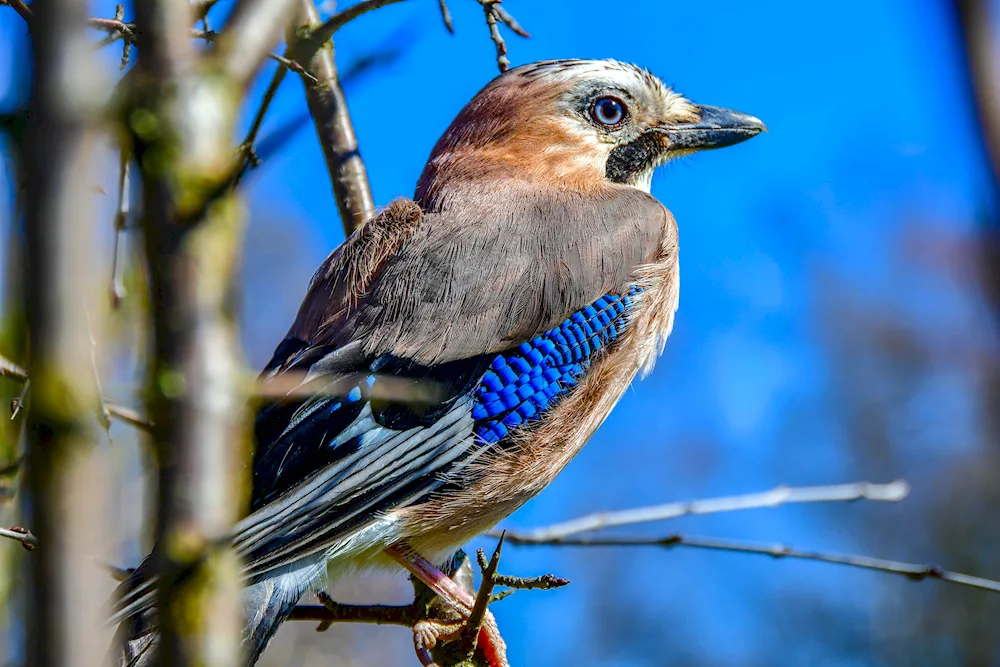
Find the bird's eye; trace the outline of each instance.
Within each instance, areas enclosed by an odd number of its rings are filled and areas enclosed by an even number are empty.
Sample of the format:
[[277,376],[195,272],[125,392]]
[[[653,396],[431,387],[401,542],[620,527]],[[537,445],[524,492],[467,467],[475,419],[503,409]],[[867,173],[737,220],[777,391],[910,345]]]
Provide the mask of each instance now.
[[594,103],[591,109],[591,115],[594,120],[599,123],[606,126],[615,126],[621,123],[625,117],[626,113],[626,108],[624,103],[618,98],[609,96],[600,98]]

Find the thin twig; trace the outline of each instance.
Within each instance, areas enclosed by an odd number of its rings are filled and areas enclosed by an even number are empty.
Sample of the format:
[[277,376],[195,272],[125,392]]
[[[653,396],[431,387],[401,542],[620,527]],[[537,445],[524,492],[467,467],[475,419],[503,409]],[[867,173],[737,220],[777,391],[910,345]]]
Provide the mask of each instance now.
[[507,52],[506,44],[498,28],[498,14],[495,10],[495,3],[489,2],[483,2],[482,5],[484,9],[486,22],[490,33],[491,40],[494,43],[496,52],[496,60],[499,71],[504,74],[509,68],[510,64],[509,60],[506,56]]
[[[135,410],[102,399],[109,415],[137,428],[147,431],[152,429],[153,423]],[[26,370],[4,357],[0,356],[0,376],[9,377],[26,385],[30,382]],[[23,402],[23,399],[19,403]]]
[[[116,18],[108,19],[96,17],[92,17],[88,19],[88,23],[91,27],[113,33],[117,33],[121,35],[128,41],[135,41],[135,23],[126,23],[117,12]],[[123,5],[119,5],[123,9]]]
[[497,65],[502,74],[509,69],[510,63],[507,57],[507,48],[506,43],[499,29],[499,23],[504,23],[516,34],[527,39],[530,35],[509,12],[501,6],[500,0],[478,0],[484,10],[486,22],[489,29],[491,40],[495,44]]
[[[304,66],[286,56],[280,55],[274,52],[268,52],[267,57],[282,65],[286,69],[298,74],[308,77],[315,81],[314,77],[308,73]],[[191,34],[192,38],[204,40],[206,42],[214,44],[222,37],[221,33],[206,28],[204,29],[192,29]]]
[[10,421],[14,421],[20,412],[24,407],[31,384],[30,379],[26,379],[24,382],[20,392],[17,397],[12,400],[11,405],[11,414]]
[[[119,70],[124,71],[128,65],[132,46],[134,42],[134,34],[131,38],[127,37],[122,33],[123,41],[122,56],[120,61]],[[116,6],[115,17],[116,20],[123,21],[125,9],[123,2]]]
[[19,472],[23,463],[23,457],[20,457],[15,460],[7,464],[0,466],[0,479],[13,476]]
[[439,8],[443,23],[446,29],[450,34],[454,34],[454,28],[451,14],[445,0],[439,0]]
[[123,145],[120,151],[120,158],[119,165],[120,169],[118,205],[114,219],[114,229],[115,235],[110,296],[112,310],[116,310],[126,295],[126,289],[124,283],[124,273],[125,251],[124,237],[127,227],[130,210],[130,184],[129,179],[130,151]]
[[28,381],[28,375],[26,370],[3,356],[0,356],[0,377],[9,377],[17,381],[24,382]]
[[[496,575],[495,580],[496,585],[518,590],[551,590],[563,587],[571,583],[570,580],[548,573],[535,577],[520,577],[508,575]],[[507,591],[508,594],[514,591]]]
[[976,114],[979,145],[984,154],[985,164],[989,171],[995,206],[1000,206],[1000,87],[1000,64],[998,64],[997,37],[995,29],[995,5],[987,0],[952,0],[962,51],[961,72],[964,76],[964,82]]
[[22,0],[0,0],[0,4],[5,4],[9,6],[13,9],[30,25],[31,20],[33,17],[33,10]]
[[264,94],[248,133],[241,144],[241,155],[239,167],[235,171],[231,186],[235,188],[249,169],[257,167],[259,163],[258,155],[255,149],[255,144],[267,112],[288,70],[283,67],[278,67],[275,72],[267,89]]
[[111,427],[112,421],[111,414],[104,402],[103,397],[103,390],[99,372],[96,354],[97,343],[94,337],[89,311],[85,308],[85,313],[90,345],[90,361],[93,379],[96,387],[97,405],[96,416],[107,436],[109,444],[113,444],[113,439],[111,433]]
[[368,12],[388,5],[398,3],[404,0],[365,0],[335,14],[312,30],[296,44],[294,59],[300,62],[306,62],[323,47],[326,42],[332,38],[336,31],[349,22]]
[[134,427],[144,431],[149,432],[155,427],[154,423],[137,411],[132,409],[105,401],[104,404],[110,416]]
[[478,562],[481,568],[482,580],[472,609],[464,627],[459,641],[460,650],[468,654],[475,650],[480,631],[482,627],[496,582],[497,571],[504,541],[504,537],[502,533],[496,547],[489,562],[485,562],[485,555],[482,549],[477,550]]
[[356,622],[383,625],[399,625],[411,628],[418,622],[427,618],[426,605],[416,604],[398,606],[392,605],[357,605],[337,603],[324,592],[320,591],[316,594],[322,605],[298,605],[291,613],[288,620],[298,620],[315,621],[320,623],[317,631],[325,631],[333,622]]
[[268,57],[280,64],[287,70],[298,74],[304,77],[314,83],[319,83],[318,79],[314,76],[301,64],[284,56],[269,52]]
[[521,26],[519,22],[500,4],[500,0],[494,1],[494,10],[501,21],[513,32],[523,38],[530,38],[531,36],[529,32]]
[[[800,487],[780,486],[766,492],[709,499],[672,503],[613,512],[596,513],[568,521],[527,531],[507,531],[508,538],[517,538],[520,542],[557,539],[581,533],[594,531],[606,528],[672,519],[684,516],[716,513],[775,507],[785,504],[827,502],[849,502],[859,500],[894,502],[902,501],[909,493],[909,484],[901,479],[887,484],[875,484],[864,482],[828,486]],[[499,531],[492,531],[487,535],[498,536]]]
[[12,539],[21,543],[24,548],[28,550],[34,550],[38,544],[37,538],[28,530],[20,527],[15,526],[8,529],[0,528],[0,537],[4,537]]
[[507,539],[511,544],[531,546],[621,546],[625,547],[654,546],[664,548],[685,547],[718,551],[765,555],[775,558],[787,558],[823,562],[900,575],[914,581],[933,579],[1000,594],[1000,582],[945,570],[935,565],[924,565],[864,556],[826,553],[802,550],[783,544],[759,544],[741,541],[673,535],[662,538],[642,538],[638,537],[604,538],[587,536],[540,541],[521,539],[509,533]]

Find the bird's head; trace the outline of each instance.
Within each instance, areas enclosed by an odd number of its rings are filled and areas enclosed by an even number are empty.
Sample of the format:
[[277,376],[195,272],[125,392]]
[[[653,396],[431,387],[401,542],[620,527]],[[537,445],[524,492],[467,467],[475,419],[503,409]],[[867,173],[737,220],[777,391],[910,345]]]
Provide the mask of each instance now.
[[520,66],[494,79],[466,105],[435,146],[417,188],[416,199],[430,206],[453,184],[511,179],[571,190],[592,190],[612,183],[649,190],[654,169],[670,160],[696,151],[732,145],[754,136],[766,129],[761,120],[743,113],[715,107],[697,105],[672,90],[653,74],[633,65],[611,60],[554,60]]

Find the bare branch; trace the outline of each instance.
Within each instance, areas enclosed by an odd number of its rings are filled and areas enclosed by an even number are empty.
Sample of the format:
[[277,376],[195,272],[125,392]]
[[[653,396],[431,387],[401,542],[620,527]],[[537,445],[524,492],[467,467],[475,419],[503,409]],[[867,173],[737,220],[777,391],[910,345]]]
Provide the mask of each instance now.
[[0,377],[8,377],[21,382],[26,382],[28,379],[27,371],[18,365],[3,356],[0,356]]
[[16,11],[22,18],[26,22],[30,24],[34,14],[31,8],[22,0],[0,0],[0,4],[6,4]]
[[16,475],[20,470],[22,466],[23,460],[21,457],[11,462],[0,466],[0,479]]
[[507,541],[512,544],[536,546],[580,546],[584,547],[611,546],[629,547],[650,546],[665,548],[685,547],[710,550],[764,555],[776,558],[788,558],[838,564],[904,576],[913,581],[933,579],[1000,594],[1000,582],[944,570],[935,565],[924,565],[863,556],[827,553],[797,549],[783,544],[759,544],[735,540],[692,537],[675,534],[664,538],[605,538],[586,536],[543,541],[523,540],[508,534]]
[[25,380],[21,390],[17,397],[12,400],[11,405],[11,412],[10,421],[14,421],[24,406],[30,387],[30,379]]
[[38,544],[37,538],[28,530],[20,527],[15,526],[8,529],[0,528],[0,537],[8,538],[20,542],[25,549],[30,550],[34,550]]
[[125,254],[124,235],[127,227],[130,210],[130,195],[129,168],[131,156],[129,150],[123,145],[120,150],[119,167],[119,192],[118,203],[114,219],[114,230],[115,234],[110,294],[112,310],[116,310],[127,293],[124,283],[124,268]]
[[[325,43],[331,39],[336,32],[347,23],[370,11],[392,4],[404,1],[402,0],[364,0],[332,16],[324,22],[320,23],[318,13],[313,5],[312,13],[309,20],[311,31],[299,41],[295,48],[295,60],[305,62],[321,49]],[[446,24],[450,21],[450,14]],[[445,6],[444,11],[448,11]]]
[[[152,430],[153,424],[138,412],[132,409],[110,402],[106,398],[102,398],[103,403],[109,415],[137,428],[147,431]],[[5,357],[0,356],[0,376],[5,376],[24,383],[27,389],[29,378],[25,370]],[[23,395],[17,402],[13,412],[15,417],[23,402]]]
[[509,69],[510,63],[506,56],[507,52],[506,43],[499,30],[498,23],[504,23],[516,34],[526,38],[530,36],[511,14],[502,7],[499,0],[478,0],[484,9],[486,22],[489,29],[491,40],[495,44],[497,65],[502,74]]
[[415,604],[401,606],[383,605],[359,605],[341,604],[331,599],[326,593],[316,593],[323,605],[298,605],[291,613],[289,620],[315,621],[321,623],[318,631],[325,631],[332,622],[350,622],[369,623],[381,625],[399,625],[411,628],[418,622],[427,618],[425,605]]
[[155,424],[135,410],[115,404],[109,403],[105,400],[104,405],[110,416],[134,427],[147,432],[151,432]]
[[[313,81],[303,78],[308,104],[324,154],[345,233],[349,234],[374,213],[375,208],[366,169],[360,154],[356,135],[336,69],[332,44],[327,48],[317,49],[295,42],[295,30],[289,32],[288,40],[291,45],[288,53],[296,62],[307,63],[306,68]],[[299,0],[298,16],[295,25],[310,28],[319,24],[320,16],[312,0]],[[315,29],[305,41],[309,44],[321,29]],[[327,37],[321,40],[320,44],[327,42]],[[303,57],[306,53],[315,55]]]
[[481,569],[482,581],[473,606],[459,640],[460,649],[467,654],[471,654],[476,648],[480,631],[486,618],[487,611],[496,582],[497,572],[502,551],[504,536],[501,534],[496,547],[488,563],[485,560],[485,554],[481,549],[477,551],[478,561]]
[[454,28],[451,14],[445,0],[439,0],[439,8],[444,25],[449,34],[454,34]]
[[[780,486],[766,492],[702,500],[679,502],[614,512],[602,512],[545,527],[524,531],[505,531],[510,539],[516,538],[521,543],[552,540],[606,528],[672,519],[689,515],[718,513],[780,506],[786,504],[828,502],[847,502],[859,500],[894,502],[902,501],[909,494],[909,486],[903,479],[886,484],[874,484],[866,482],[827,486],[805,487]],[[500,536],[502,532],[494,530],[487,534],[491,536]]]
[[238,185],[248,170],[259,165],[259,159],[255,147],[256,142],[266,114],[288,70],[283,67],[277,67],[270,83],[263,96],[260,104],[246,136],[241,144],[241,151],[240,164],[233,175],[232,184],[234,188]]
[[[239,565],[226,537],[239,515],[247,451],[244,397],[240,390],[239,342],[230,295],[238,263],[242,227],[238,208],[228,195],[234,157],[229,142],[245,80],[234,80],[213,61],[230,53],[224,49],[203,59],[194,57],[189,35],[194,18],[187,2],[148,0],[136,4],[142,76],[137,77],[126,118],[154,118],[155,132],[136,122],[130,126],[143,179],[143,227],[153,320],[153,355],[149,369],[149,413],[155,423],[154,443],[161,470],[157,524],[159,543],[174,546],[157,551],[160,664],[230,667],[240,664],[241,611]],[[199,619],[196,633],[192,631],[191,618]]]
[[26,489],[30,497],[27,520],[46,549],[29,561],[31,612],[25,634],[27,664],[57,667],[100,663],[104,652],[93,631],[104,620],[99,584],[90,577],[81,553],[99,554],[104,544],[103,471],[91,451],[96,440],[91,413],[97,399],[93,383],[79,381],[90,376],[90,367],[81,295],[89,297],[88,285],[93,273],[91,253],[80,251],[95,237],[92,192],[93,156],[90,148],[96,129],[104,90],[87,32],[86,4],[73,0],[47,0],[34,5],[31,23],[34,71],[26,143],[32,149],[25,152],[24,307],[28,320],[32,399],[27,407],[26,446]]
[[[93,17],[88,19],[88,22],[91,27],[106,31],[112,34],[119,34],[128,41],[135,41],[135,25],[124,21],[122,16],[118,15],[113,19],[97,18]],[[123,10],[123,5],[119,5]]]
[[[994,33],[995,24],[990,2],[986,0],[953,0],[962,45],[964,46],[965,66],[963,70],[968,79],[968,89],[972,96],[986,161],[990,174],[994,197],[1000,200],[1000,87],[1000,56],[998,42]],[[993,201],[994,206],[1000,206],[1000,201]]]
[[500,33],[498,26],[498,14],[495,10],[496,4],[489,2],[484,2],[483,5],[487,25],[489,29],[491,41],[493,41],[496,51],[496,59],[498,68],[501,73],[505,72],[509,69],[510,63],[508,58],[506,57],[507,49],[505,41]]
[[96,390],[97,402],[95,413],[98,421],[106,433],[109,443],[113,442],[111,431],[112,420],[110,411],[104,403],[103,398],[103,389],[97,359],[97,344],[94,337],[92,325],[89,313],[85,308],[85,316],[86,320],[88,337],[90,345],[90,361],[92,376]]

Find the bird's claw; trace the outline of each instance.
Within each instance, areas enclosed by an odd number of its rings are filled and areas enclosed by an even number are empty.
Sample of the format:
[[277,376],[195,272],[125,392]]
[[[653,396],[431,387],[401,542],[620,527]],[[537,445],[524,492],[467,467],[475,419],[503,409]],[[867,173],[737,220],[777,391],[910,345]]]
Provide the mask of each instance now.
[[[419,661],[425,667],[438,667],[431,652],[437,647],[461,639],[468,619],[466,618],[458,621],[447,621],[427,619],[419,621],[413,628],[415,650]],[[506,657],[506,647],[492,613],[488,611],[479,631],[475,647],[475,657],[481,659],[474,664],[481,664],[487,667],[510,667]]]

